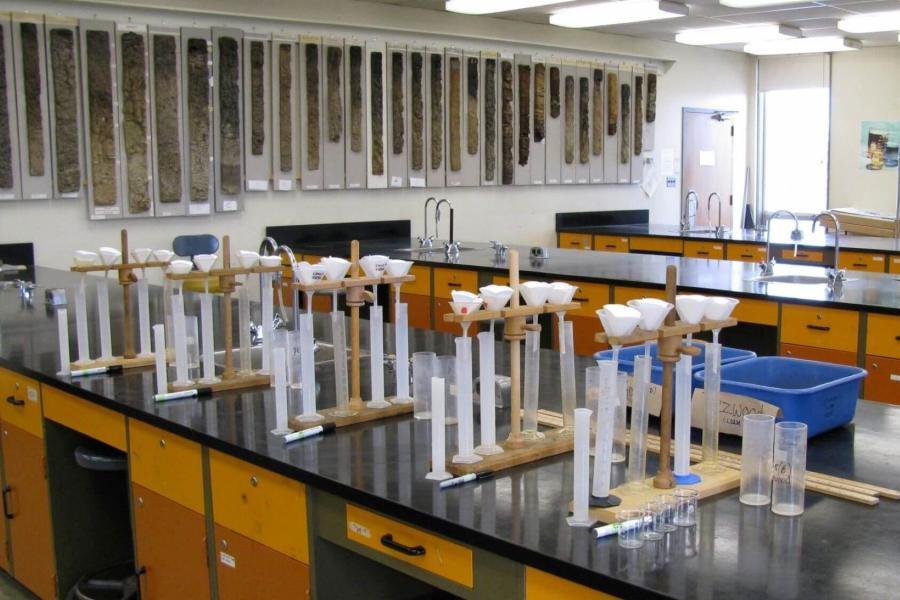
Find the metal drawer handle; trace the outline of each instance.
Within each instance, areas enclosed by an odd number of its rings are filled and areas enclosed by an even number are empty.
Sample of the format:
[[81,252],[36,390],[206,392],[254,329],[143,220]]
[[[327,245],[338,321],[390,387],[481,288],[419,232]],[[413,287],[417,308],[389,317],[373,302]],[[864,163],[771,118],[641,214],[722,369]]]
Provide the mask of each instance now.
[[898,336],[895,336],[895,341],[896,341],[900,342],[900,335],[896,335]]
[[577,246],[581,246],[583,242],[579,241],[571,241],[570,240],[569,245]]
[[2,497],[3,511],[5,518],[9,519],[13,519],[14,515],[9,511],[7,499],[8,495],[12,490],[11,486],[7,485],[2,488]]
[[868,265],[865,263],[853,263],[853,265],[851,266],[857,267],[866,268]]
[[461,283],[453,282],[448,282],[447,285],[449,287],[462,287],[462,285]]
[[617,248],[617,245],[615,244],[606,244],[605,247],[608,248]]
[[807,324],[807,328],[812,330],[821,331],[826,331],[824,332],[830,331],[831,327],[829,326],[821,325]]
[[707,251],[697,251],[697,254],[700,255],[708,255],[711,254]]
[[588,298],[578,297],[573,297],[573,302],[577,302],[582,303],[588,302],[589,300]]
[[382,536],[380,541],[383,546],[409,556],[424,556],[426,552],[425,546],[419,545],[412,547],[394,541],[392,534],[389,533]]
[[741,254],[740,257],[743,258],[747,258],[751,259],[755,257],[754,256],[749,254]]
[[17,399],[12,395],[11,395],[6,398],[6,402],[14,406],[24,406],[26,401]]

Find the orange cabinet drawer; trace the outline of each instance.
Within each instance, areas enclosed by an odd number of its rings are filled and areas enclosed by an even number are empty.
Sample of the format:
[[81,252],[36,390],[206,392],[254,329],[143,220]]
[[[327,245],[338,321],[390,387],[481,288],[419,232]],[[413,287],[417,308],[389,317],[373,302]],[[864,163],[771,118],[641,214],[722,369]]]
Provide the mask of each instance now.
[[682,239],[654,237],[632,236],[629,241],[630,252],[652,252],[681,255],[683,251],[683,243]]
[[457,269],[439,268],[434,268],[434,297],[439,298],[451,299],[451,291],[466,291],[478,293],[478,276],[476,271],[470,271]]
[[200,444],[196,443],[133,419],[129,419],[129,430],[131,477],[132,481],[201,514],[205,513],[204,505],[203,476]]
[[413,265],[410,270],[409,274],[416,277],[415,281],[403,284],[401,288],[401,293],[415,294],[427,296],[431,295],[431,270],[428,266]]
[[900,255],[895,255],[890,258],[889,272],[893,274],[900,274]]
[[592,234],[560,233],[559,236],[559,248],[582,250],[592,250]]
[[778,322],[778,304],[775,302],[745,298],[741,298],[739,303],[735,308],[732,316],[741,322],[777,326]]
[[409,564],[461,585],[472,588],[474,583],[473,553],[469,548],[347,503],[346,508],[347,539],[367,547],[393,559]]
[[9,424],[16,426],[20,429],[43,439],[41,392],[39,382],[5,369],[0,369],[0,398],[3,402],[0,406],[0,419]]
[[639,288],[623,286],[615,286],[613,293],[613,302],[619,304],[626,304],[628,300],[644,298],[652,298],[665,299],[665,290],[652,288]]
[[531,567],[526,567],[526,586],[525,600],[556,600],[563,598],[570,600],[600,600],[613,599],[617,597],[581,585],[559,577]]
[[595,312],[610,302],[610,285],[576,281],[567,281],[578,288],[573,298],[573,302],[579,302],[581,305],[579,309],[571,311],[566,315],[579,316],[600,321]]
[[841,251],[839,257],[839,265],[842,269],[884,273],[886,269],[886,262],[884,254],[880,254],[864,252],[853,252]]
[[309,563],[306,491],[303,484],[216,451],[210,451],[210,467],[213,513],[216,523],[302,562]]
[[689,241],[684,241],[684,256],[688,257],[712,259],[717,259],[721,260],[725,258],[725,246],[724,242]]
[[615,252],[629,252],[629,238],[627,237],[607,235],[593,235],[593,248],[598,251]]
[[88,401],[63,392],[53,387],[44,385],[42,389],[44,412],[46,418],[93,438],[122,451],[127,451],[126,436],[126,420],[124,415],[100,406]]
[[245,600],[249,598],[270,599],[289,598],[310,599],[310,580],[309,567],[305,564],[217,524],[215,528],[215,547],[217,566],[218,600]]
[[782,306],[781,327],[781,342],[856,353],[858,346],[859,313],[847,310],[785,304]]
[[825,348],[802,345],[788,344],[782,343],[780,347],[779,355],[797,358],[853,366],[857,365],[857,356],[855,352],[850,352]]
[[863,397],[868,400],[872,400],[900,405],[900,360],[876,356],[867,356],[865,367],[868,373],[864,383],[864,392]]
[[762,244],[750,244],[736,243],[728,242],[726,249],[726,254],[727,260],[746,262],[758,262],[765,261],[766,255],[766,247]]
[[816,263],[824,263],[824,252],[798,249],[796,256],[794,256],[794,252],[792,248],[786,248],[782,250],[781,255],[782,259],[789,261]]
[[868,314],[867,322],[866,345],[866,354],[900,359],[900,316],[877,314]]

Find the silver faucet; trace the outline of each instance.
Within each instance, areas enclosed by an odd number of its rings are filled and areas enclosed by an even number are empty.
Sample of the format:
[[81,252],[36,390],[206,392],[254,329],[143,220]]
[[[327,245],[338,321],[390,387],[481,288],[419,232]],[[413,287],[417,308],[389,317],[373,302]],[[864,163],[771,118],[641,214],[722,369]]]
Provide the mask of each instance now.
[[724,228],[722,225],[722,200],[717,192],[713,192],[708,196],[707,213],[707,219],[711,221],[711,213],[710,213],[712,197],[715,196],[717,200],[718,208],[718,217],[717,226],[713,230],[717,238],[720,237],[724,234]]
[[[424,215],[423,219],[424,229],[424,235],[418,238],[419,248],[431,248],[433,245],[434,236],[429,236],[427,224],[428,220],[428,216],[427,212],[429,204],[437,201],[435,197],[429,197],[426,201],[424,207]],[[437,215],[436,217],[436,223],[437,221]]]
[[450,208],[450,220],[448,238],[444,245],[445,253],[448,256],[458,256],[460,248],[458,242],[454,240],[454,225],[453,206],[451,202],[445,198],[440,200],[435,207],[435,234],[438,234],[438,226],[440,218],[440,206],[446,203]]
[[[770,214],[767,221],[766,250],[766,261],[760,264],[763,276],[772,276],[776,262],[774,258],[771,258],[770,251],[771,221],[778,216],[783,215],[787,215],[793,218],[795,223],[795,231],[799,229],[799,222],[797,216],[792,212],[785,209],[781,209]],[[795,242],[795,256],[797,246]]]
[[818,221],[824,217],[828,217],[834,222],[834,263],[833,267],[828,274],[829,286],[833,288],[839,288],[845,280],[845,273],[839,266],[839,255],[840,247],[839,243],[840,229],[840,224],[836,216],[832,212],[824,211],[815,216],[812,221],[812,225],[811,230],[814,232]]
[[[699,198],[696,192],[692,188],[685,197],[682,215],[681,228],[682,232],[686,232],[693,229],[695,222],[697,205],[699,204]],[[693,197],[693,204],[690,202]]]
[[278,244],[272,237],[268,236],[263,239],[260,245],[258,250],[259,254],[265,256],[274,255],[277,251]]

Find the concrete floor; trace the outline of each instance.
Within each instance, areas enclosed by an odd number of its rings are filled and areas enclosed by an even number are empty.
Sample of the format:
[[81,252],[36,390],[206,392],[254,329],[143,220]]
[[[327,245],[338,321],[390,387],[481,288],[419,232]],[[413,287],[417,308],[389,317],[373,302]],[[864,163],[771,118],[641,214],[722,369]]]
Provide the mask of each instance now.
[[0,600],[30,600],[35,597],[25,590],[8,575],[4,572],[0,570]]

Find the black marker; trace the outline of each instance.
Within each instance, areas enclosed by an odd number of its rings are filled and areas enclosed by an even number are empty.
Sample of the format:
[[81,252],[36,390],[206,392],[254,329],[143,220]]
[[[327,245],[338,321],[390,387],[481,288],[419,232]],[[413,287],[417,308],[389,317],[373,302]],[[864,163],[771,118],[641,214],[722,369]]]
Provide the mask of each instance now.
[[124,370],[122,365],[110,365],[110,366],[90,368],[78,370],[73,370],[68,374],[72,377],[78,377],[99,374],[111,374],[120,373]]
[[284,436],[284,442],[285,444],[301,440],[318,435],[328,433],[334,430],[336,427],[334,423],[326,423],[324,424],[288,434]]
[[439,487],[442,489],[453,487],[472,481],[478,481],[489,478],[493,476],[493,471],[483,471],[485,472],[471,473],[458,477],[440,482]]
[[166,393],[159,393],[154,395],[154,400],[158,402],[195,397],[207,396],[211,395],[213,391],[211,387],[204,387],[200,388],[191,389]]

